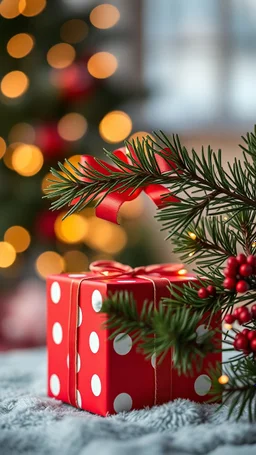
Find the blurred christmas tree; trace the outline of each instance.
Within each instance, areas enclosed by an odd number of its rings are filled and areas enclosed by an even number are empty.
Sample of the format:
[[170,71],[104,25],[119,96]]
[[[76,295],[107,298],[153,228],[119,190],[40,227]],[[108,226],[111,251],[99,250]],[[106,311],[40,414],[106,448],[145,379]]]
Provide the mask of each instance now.
[[[25,0],[3,0],[0,4],[1,61],[0,110],[0,201],[1,205],[0,228],[0,284],[2,292],[12,290],[20,281],[36,274],[43,279],[49,274],[65,271],[76,272],[87,269],[88,263],[97,257],[117,258],[132,265],[151,262],[153,258],[149,254],[145,242],[144,227],[138,219],[143,209],[141,199],[124,208],[122,228],[96,218],[91,208],[62,221],[63,213],[50,213],[48,201],[42,200],[42,194],[49,183],[49,167],[58,160],[62,161],[67,157],[74,165],[78,162],[80,154],[95,154],[95,150],[101,150],[105,147],[117,148],[123,140],[132,135],[132,120],[123,110],[124,102],[137,94],[127,88],[125,94],[117,84],[111,84],[111,77],[118,69],[118,59],[109,52],[101,51],[102,43],[106,44],[108,37],[116,39],[119,33],[116,25],[120,18],[120,12],[112,5],[91,2],[77,12],[72,10],[72,1],[67,9],[67,1]],[[135,256],[139,244],[140,256]],[[128,239],[131,243],[126,250]]]

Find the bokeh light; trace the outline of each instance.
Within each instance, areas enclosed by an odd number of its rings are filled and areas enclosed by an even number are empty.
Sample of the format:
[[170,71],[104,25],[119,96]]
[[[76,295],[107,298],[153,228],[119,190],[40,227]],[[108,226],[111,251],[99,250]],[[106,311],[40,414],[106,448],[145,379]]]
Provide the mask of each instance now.
[[4,240],[13,246],[16,252],[19,253],[23,252],[28,249],[29,245],[30,245],[31,239],[29,232],[24,228],[21,226],[11,226],[6,232],[4,236]]
[[75,49],[70,44],[64,43],[58,43],[50,48],[47,54],[47,60],[50,66],[57,69],[62,69],[67,67],[72,64],[75,58],[76,54]]
[[5,242],[0,242],[0,268],[7,268],[11,266],[15,261],[16,257],[16,252],[13,246],[7,242],[3,241]]
[[222,375],[218,378],[218,382],[223,385],[227,384],[229,381],[229,377],[226,375]]
[[0,138],[0,160],[3,157],[6,151],[6,144],[5,140],[1,137]]
[[54,226],[56,237],[60,240],[65,243],[73,244],[82,242],[86,235],[88,231],[88,221],[82,216],[78,214],[73,214],[66,218],[67,219],[62,220],[64,213],[61,213],[57,218],[55,222],[55,226]]
[[16,98],[24,94],[28,88],[29,86],[29,80],[25,73],[21,71],[16,70],[10,72],[4,76],[1,82],[1,90],[3,94],[4,95],[9,98]]
[[15,149],[19,146],[23,144],[20,142],[14,142],[16,143],[11,143],[7,148],[5,153],[3,157],[3,160],[6,167],[12,170],[14,170],[12,163],[12,159]]
[[60,30],[60,36],[62,40],[67,42],[73,44],[80,42],[87,36],[88,32],[88,27],[86,23],[82,20],[80,19],[72,19],[70,20],[69,20],[63,24]]
[[39,14],[43,11],[47,4],[46,0],[20,0],[19,3],[19,7],[20,13],[27,17],[31,17],[35,16]]
[[17,147],[14,151],[12,157],[12,165],[14,170],[21,175],[27,177],[33,176],[39,172],[43,165],[44,160],[43,155],[40,149],[34,145],[22,144]]
[[121,141],[127,138],[131,132],[132,128],[132,123],[131,119],[125,112],[121,111],[112,111],[107,114],[101,121],[99,127],[99,131],[102,138],[106,141],[110,143],[116,143]]
[[193,240],[196,240],[197,237],[195,233],[191,232],[188,232],[189,237]]
[[112,54],[108,52],[99,52],[95,54],[89,59],[87,66],[88,70],[88,72],[94,77],[100,79],[104,79],[109,77],[114,74],[118,66],[117,60],[115,56]]
[[7,50],[10,56],[14,58],[22,58],[26,56],[30,53],[33,48],[34,44],[34,40],[31,35],[30,35],[26,33],[19,33],[14,36],[8,41],[7,46]]
[[119,253],[126,246],[127,242],[127,236],[125,231],[122,227],[100,219],[93,216],[89,221],[89,231],[85,241],[87,245],[94,249],[101,251],[104,253],[113,254]]
[[0,15],[6,19],[12,19],[16,17],[21,13],[22,13],[25,7],[24,2],[23,3],[19,0],[2,0],[0,3]]
[[49,172],[49,173],[46,174],[42,180],[41,188],[43,193],[46,194],[47,194],[47,188],[53,183],[49,181],[49,179],[52,180],[59,181],[59,179],[58,179]]
[[134,219],[139,218],[142,216],[144,209],[143,200],[141,196],[138,197],[132,201],[126,202],[121,206],[120,211],[120,216],[127,219]]
[[65,269],[65,262],[63,258],[57,253],[53,251],[46,251],[39,256],[36,261],[36,270],[39,276],[43,278],[47,278],[48,275],[62,273]]
[[114,6],[110,4],[101,4],[93,9],[90,14],[90,20],[92,24],[96,27],[100,29],[107,29],[112,27],[118,22],[120,18],[120,14],[118,9]]
[[74,273],[77,273],[88,270],[89,260],[88,262],[88,257],[83,253],[77,250],[72,250],[64,254],[64,258],[66,265],[66,271]]
[[30,144],[34,142],[35,140],[35,130],[30,124],[26,123],[16,123],[11,129],[8,138],[10,143],[17,142],[22,142]]
[[183,268],[178,271],[178,275],[182,276],[187,274],[187,270]]
[[76,113],[69,113],[64,116],[59,120],[58,125],[58,132],[59,134],[64,140],[69,141],[74,141],[78,140],[86,133],[87,127],[87,122],[83,115]]

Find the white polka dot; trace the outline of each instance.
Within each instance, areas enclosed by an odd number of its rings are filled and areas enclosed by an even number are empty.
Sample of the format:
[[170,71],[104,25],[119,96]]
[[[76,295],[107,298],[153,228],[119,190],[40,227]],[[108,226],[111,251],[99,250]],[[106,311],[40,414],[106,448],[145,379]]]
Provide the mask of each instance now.
[[97,353],[99,349],[100,341],[99,343],[99,338],[96,332],[91,332],[89,339],[89,344],[90,348],[93,353]]
[[194,388],[196,392],[199,396],[203,396],[207,394],[209,391],[211,387],[211,380],[208,375],[203,374],[205,375],[201,375],[195,380],[194,387]]
[[136,280],[119,280],[116,282],[121,283],[136,283]]
[[[77,354],[76,370],[77,374],[80,370],[81,366],[81,359],[79,354]],[[69,369],[69,355],[67,355],[67,366]]]
[[198,344],[200,344],[201,341],[203,336],[207,333],[208,333],[209,330],[208,329],[205,325],[200,325],[196,330],[197,337],[196,342]]
[[82,400],[81,395],[78,389],[76,392],[76,396],[77,404],[79,408],[82,408]]
[[79,306],[78,313],[78,321],[77,326],[80,327],[82,323],[83,317],[81,308]]
[[92,391],[95,396],[99,396],[101,392],[101,383],[100,379],[98,375],[94,374],[91,379],[91,387]]
[[61,289],[59,283],[55,281],[55,282],[52,283],[50,291],[51,297],[52,302],[56,304],[60,301],[61,295]]
[[132,347],[132,340],[130,336],[123,333],[121,333],[117,335],[114,340],[113,345],[115,352],[120,355],[125,355],[129,353],[131,351]]
[[82,278],[88,276],[85,274],[69,274],[68,277],[73,278]]
[[133,403],[132,399],[130,395],[126,393],[122,393],[118,395],[117,396],[114,401],[114,410],[118,413],[123,411],[127,411],[131,410]]
[[151,364],[154,369],[156,366],[156,354],[154,353],[151,357]]
[[52,393],[54,396],[58,396],[60,392],[60,382],[59,378],[56,374],[52,374],[50,378],[50,389]]
[[52,333],[53,339],[56,344],[60,344],[62,342],[63,334],[62,328],[59,322],[55,322],[52,329]]
[[102,296],[100,292],[101,291],[95,290],[92,295],[92,306],[95,312],[99,312],[101,310],[102,304]]

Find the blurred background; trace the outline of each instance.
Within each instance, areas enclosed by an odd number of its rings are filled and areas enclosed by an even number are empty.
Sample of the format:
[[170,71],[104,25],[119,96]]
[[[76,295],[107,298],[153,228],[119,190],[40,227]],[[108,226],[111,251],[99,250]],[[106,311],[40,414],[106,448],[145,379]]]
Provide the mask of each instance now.
[[62,222],[63,212],[49,212],[49,201],[42,198],[47,187],[50,167],[67,158],[76,165],[82,153],[103,156],[103,148],[114,150],[122,145],[122,140],[140,137],[160,127],[167,133],[179,133],[186,146],[196,148],[209,143],[215,148],[222,148],[226,161],[239,154],[240,136],[253,127],[256,111],[255,72],[256,20],[256,4],[254,0],[178,0],[118,0],[107,3],[91,0],[1,0],[0,5],[0,349],[45,344],[45,279],[48,274],[86,270],[91,261],[102,258],[116,259],[133,266],[157,262],[178,260],[173,256],[171,245],[164,243],[164,235],[159,234],[159,227],[153,220],[154,207],[150,201],[142,197],[124,205],[121,214],[121,225],[117,226],[96,218],[92,207]]

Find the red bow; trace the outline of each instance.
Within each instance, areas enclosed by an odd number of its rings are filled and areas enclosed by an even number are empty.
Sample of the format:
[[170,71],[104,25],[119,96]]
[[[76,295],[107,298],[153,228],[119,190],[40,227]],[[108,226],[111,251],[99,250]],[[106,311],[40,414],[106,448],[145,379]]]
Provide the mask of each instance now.
[[172,275],[176,276],[180,270],[184,270],[183,268],[183,264],[168,264],[170,263],[162,264],[157,264],[146,266],[142,266],[134,268],[124,264],[117,262],[109,260],[99,260],[91,263],[89,267],[91,271],[97,274],[102,275],[105,279],[106,277],[113,278],[118,277],[122,275],[135,277],[141,275],[156,275],[161,276],[168,275],[168,276]]
[[[104,197],[104,194],[107,193],[107,189],[99,194],[98,198],[105,197],[96,208],[96,216],[114,223],[118,223],[117,219],[119,210],[124,202],[131,201],[137,198],[143,190],[159,208],[167,202],[179,202],[179,199],[171,195],[163,200],[162,196],[170,194],[170,191],[162,185],[158,184],[149,184],[151,185],[142,186],[134,191],[131,189],[124,191],[120,191],[118,187]],[[89,155],[82,155],[80,161],[82,165],[90,171],[91,168],[100,173],[106,175],[111,175],[111,172],[120,173],[124,172],[121,169],[109,164],[102,160],[96,159]],[[166,157],[166,159],[156,153],[155,157],[159,168],[162,174],[175,169],[175,164],[170,159],[170,149],[167,148],[161,151]],[[113,152],[113,154],[123,161],[125,168],[125,164],[131,165],[133,163],[129,158],[129,153],[131,153],[133,157],[137,162],[137,158],[131,147],[130,151],[127,155],[127,149],[124,147]],[[87,182],[91,181],[89,177],[85,177],[81,179]],[[127,172],[131,171],[127,166]],[[77,202],[77,198],[73,203]]]

